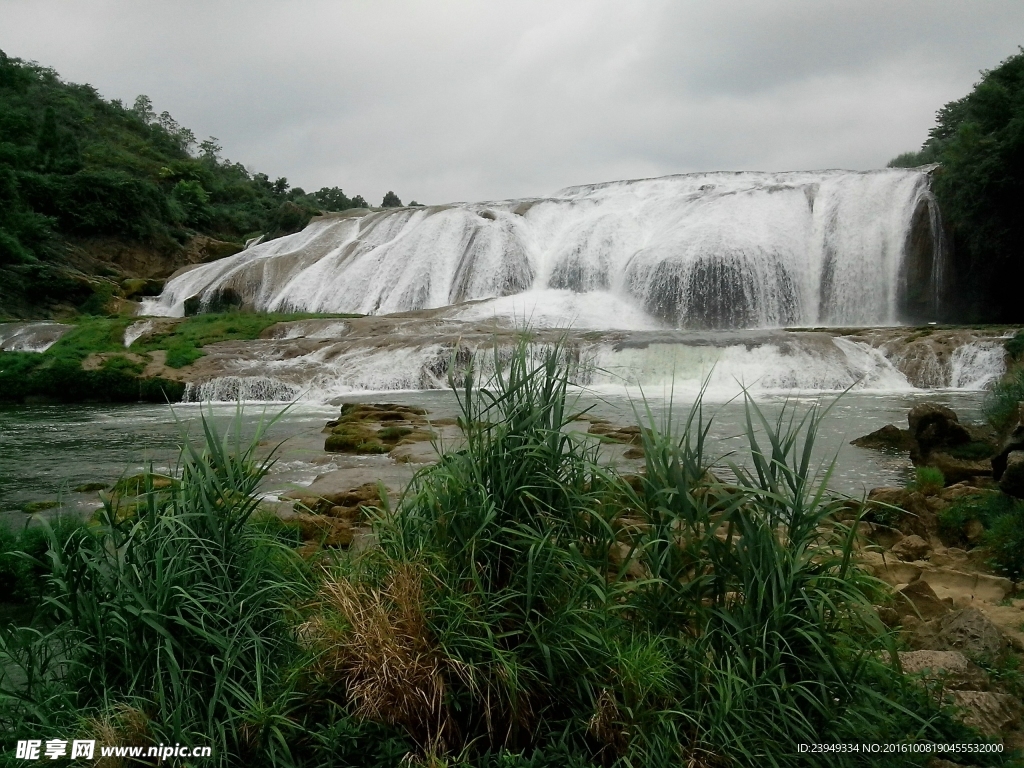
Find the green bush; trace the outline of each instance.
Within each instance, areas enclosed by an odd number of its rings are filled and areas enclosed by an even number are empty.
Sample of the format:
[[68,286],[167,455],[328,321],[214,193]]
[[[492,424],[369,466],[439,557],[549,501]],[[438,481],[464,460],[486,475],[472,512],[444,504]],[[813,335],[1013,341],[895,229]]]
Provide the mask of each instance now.
[[1010,371],[986,393],[984,411],[987,421],[998,431],[1003,432],[1015,425],[1018,419],[1018,404],[1024,400],[1024,367],[1016,367]]
[[1024,330],[1018,330],[1013,337],[1005,342],[1005,349],[1008,356],[1012,362],[1020,362],[1024,356]]
[[1014,500],[1005,513],[998,516],[990,523],[981,541],[991,556],[991,563],[995,570],[1018,583],[1024,575],[1024,502]]
[[990,529],[997,519],[1013,511],[1016,504],[1013,498],[996,491],[988,490],[976,494],[959,498],[951,505],[938,513],[939,532],[942,538],[951,545],[968,547],[973,545],[966,538],[968,522],[977,521],[986,529]]
[[189,341],[185,340],[173,344],[167,348],[165,363],[168,367],[178,369],[189,365],[198,359],[204,354]]
[[51,540],[63,547],[68,541],[84,532],[86,524],[77,516],[61,515],[49,523],[49,530],[40,526],[26,526],[17,531],[6,525],[0,525],[0,594],[3,602],[21,604],[36,602],[41,598],[46,578],[52,573],[46,556]]

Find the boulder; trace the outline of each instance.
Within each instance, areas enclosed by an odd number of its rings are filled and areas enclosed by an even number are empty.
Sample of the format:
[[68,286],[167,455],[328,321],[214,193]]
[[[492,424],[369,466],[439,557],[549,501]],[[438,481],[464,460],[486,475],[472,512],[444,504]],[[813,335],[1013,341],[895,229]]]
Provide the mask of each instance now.
[[909,433],[912,443],[910,451],[911,459],[916,466],[934,466],[942,472],[947,484],[960,482],[981,475],[992,474],[992,462],[984,457],[992,453],[992,446],[983,438],[983,431],[960,424],[956,413],[948,407],[932,403],[924,403],[914,407],[908,415]]
[[933,450],[918,460],[920,464],[934,467],[940,470],[947,483],[959,483],[978,476],[992,475],[992,465],[989,459],[966,459],[958,458],[945,451],[939,450]]
[[977,601],[993,604],[1000,603],[1012,590],[1014,584],[1007,578],[970,570],[957,570],[950,568],[929,568],[922,572],[921,578],[929,583],[940,598],[950,598],[959,606],[967,606]]
[[911,646],[918,650],[944,650],[959,651],[975,658],[994,658],[1000,656],[1006,648],[1006,642],[1002,633],[982,612],[974,608],[965,608],[950,612],[938,618],[922,623],[916,630],[911,638]]
[[918,617],[926,621],[934,619],[949,613],[953,606],[952,601],[946,601],[940,600],[930,585],[924,579],[919,579],[896,591],[894,608],[901,617],[911,615]]
[[1000,451],[992,460],[993,474],[994,479],[999,481],[1004,473],[1008,463],[1009,454],[1018,451],[1024,450],[1024,401],[1018,404],[1018,421],[1004,442]]
[[916,444],[912,450],[912,457],[915,452],[923,458],[936,449],[947,448],[971,442],[972,438],[969,430],[959,423],[957,414],[951,409],[945,406],[933,403],[923,403],[912,408],[908,415],[909,432]]
[[1000,489],[1005,493],[1016,498],[1024,498],[1024,450],[1013,450],[1007,453],[1005,460],[1005,466],[998,479]]
[[972,690],[953,690],[950,694],[954,704],[964,710],[962,719],[965,724],[988,736],[1000,736],[1002,732],[1011,729],[1019,722],[1020,702],[1012,696],[1005,694]]
[[902,538],[892,546],[892,553],[899,559],[906,562],[910,562],[924,559],[931,551],[931,545],[921,537],[915,534],[911,534]]
[[904,538],[904,534],[898,530],[881,524],[866,522],[861,522],[858,527],[858,531],[867,539],[872,543],[884,549],[891,549]]
[[889,424],[867,435],[852,440],[851,444],[858,447],[899,452],[911,450],[914,442],[909,430],[901,430],[893,424]]
[[900,652],[899,657],[903,670],[906,674],[921,675],[925,681],[940,681],[946,690],[960,690],[983,691],[988,689],[989,680],[986,672],[958,651],[940,651],[923,650],[919,651]]

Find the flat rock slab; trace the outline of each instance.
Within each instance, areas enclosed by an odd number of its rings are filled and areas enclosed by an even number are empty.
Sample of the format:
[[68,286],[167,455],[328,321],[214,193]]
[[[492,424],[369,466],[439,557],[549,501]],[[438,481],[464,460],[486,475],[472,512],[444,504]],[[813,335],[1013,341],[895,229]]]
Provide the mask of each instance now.
[[988,689],[989,682],[987,673],[977,665],[970,661],[963,653],[956,651],[943,651],[922,650],[918,651],[899,652],[899,659],[904,672],[913,675],[921,675],[923,679],[930,681],[937,680],[948,690],[962,690],[983,691]]
[[409,483],[418,468],[414,465],[389,462],[369,464],[364,467],[348,467],[335,470],[320,475],[308,486],[296,489],[282,495],[282,499],[294,500],[311,497],[330,497],[342,494],[367,483],[381,482],[391,498],[397,498]]

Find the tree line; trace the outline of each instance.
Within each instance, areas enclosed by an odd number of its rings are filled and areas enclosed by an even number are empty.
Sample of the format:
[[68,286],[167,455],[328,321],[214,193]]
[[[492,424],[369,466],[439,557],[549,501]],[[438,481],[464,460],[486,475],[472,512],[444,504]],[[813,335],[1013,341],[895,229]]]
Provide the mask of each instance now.
[[956,295],[952,297],[953,319],[977,322],[1021,322],[1024,318],[1024,304],[1020,294],[1024,272],[1024,48],[993,69],[985,72],[969,94],[944,106],[937,112],[936,123],[919,151],[903,153],[889,162],[889,167],[914,167],[937,162],[932,184],[953,246],[953,274],[949,284],[958,286]]

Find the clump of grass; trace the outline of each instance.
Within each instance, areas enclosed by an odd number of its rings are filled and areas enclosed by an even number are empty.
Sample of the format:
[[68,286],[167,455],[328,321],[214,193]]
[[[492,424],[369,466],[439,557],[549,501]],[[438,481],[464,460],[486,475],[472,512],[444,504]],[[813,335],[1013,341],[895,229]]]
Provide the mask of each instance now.
[[307,584],[302,565],[291,549],[268,538],[248,522],[260,503],[255,491],[271,462],[255,460],[259,434],[248,447],[221,434],[204,418],[206,450],[187,444],[181,458],[180,481],[157,493],[150,474],[132,516],[118,514],[119,495],[106,499],[96,529],[62,540],[51,530],[47,541],[46,624],[6,634],[1,641],[5,716],[36,732],[67,731],[70,712],[104,718],[112,705],[146,713],[145,739],[150,743],[212,743],[221,763],[255,748],[269,753],[287,749],[279,731],[253,728],[272,709],[284,664],[296,652],[286,620],[287,605],[301,599]]
[[987,420],[997,431],[1004,432],[1016,424],[1018,417],[1018,404],[1024,400],[1024,366],[1018,366],[1008,372],[1004,378],[994,384],[985,396],[984,411]]
[[179,369],[188,366],[200,358],[204,353],[191,342],[185,341],[173,343],[167,347],[165,361],[165,365],[170,368]]
[[908,489],[918,492],[926,496],[931,496],[940,492],[945,486],[945,478],[942,472],[938,468],[929,466],[918,466],[915,470],[915,477],[908,485]]
[[75,516],[60,514],[49,523],[49,530],[39,525],[26,525],[19,530],[0,524],[0,592],[3,602],[23,605],[38,599],[42,593],[46,577],[50,570],[45,555],[52,540],[62,547],[71,539],[81,534],[85,527],[84,521]]

